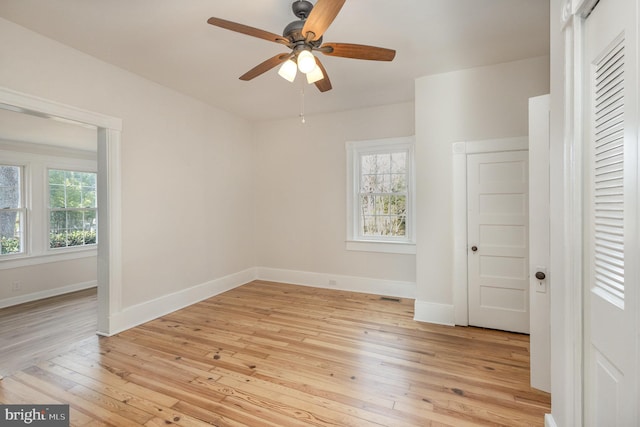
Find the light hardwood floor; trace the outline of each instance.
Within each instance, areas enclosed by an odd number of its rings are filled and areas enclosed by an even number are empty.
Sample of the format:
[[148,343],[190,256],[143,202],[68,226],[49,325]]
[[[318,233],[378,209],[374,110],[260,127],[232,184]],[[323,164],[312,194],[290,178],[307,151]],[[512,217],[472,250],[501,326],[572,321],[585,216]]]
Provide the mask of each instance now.
[[550,411],[550,395],[529,388],[529,337],[497,331],[423,324],[413,321],[413,300],[388,300],[379,296],[256,281],[111,337],[86,339],[67,352],[5,377],[0,383],[0,403],[70,403],[72,425],[158,426],[172,424],[183,426],[341,426],[543,426],[543,414]]
[[97,327],[97,294],[95,288],[85,290],[0,309],[0,378],[10,373],[51,358],[53,353],[62,352],[80,341],[94,337]]

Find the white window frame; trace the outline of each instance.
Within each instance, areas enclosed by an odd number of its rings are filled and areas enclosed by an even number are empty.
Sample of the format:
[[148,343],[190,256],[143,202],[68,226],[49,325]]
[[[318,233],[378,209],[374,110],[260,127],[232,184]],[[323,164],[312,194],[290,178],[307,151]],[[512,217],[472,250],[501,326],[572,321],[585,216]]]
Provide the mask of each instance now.
[[0,257],[0,270],[9,269],[54,262],[97,256],[97,245],[72,246],[65,248],[49,248],[49,216],[48,169],[54,169],[73,170],[96,173],[97,169],[96,153],[80,150],[42,146],[35,144],[21,143],[17,144],[12,141],[0,141],[0,156],[3,160],[3,164],[21,166],[23,171],[23,188],[24,200],[23,205],[26,210],[24,229],[24,251],[19,254],[7,255]]
[[[347,229],[346,250],[408,254],[416,254],[415,235],[415,168],[414,164],[415,158],[415,138],[411,136],[372,140],[350,141],[346,143],[347,175],[347,198],[346,202],[347,210]],[[359,191],[361,169],[360,168],[360,159],[362,155],[390,152],[401,150],[407,152],[407,202],[406,237],[363,236],[360,234]]]
[[20,225],[22,229],[21,238],[21,252],[10,254],[0,255],[0,259],[5,260],[9,260],[21,257],[28,252],[29,231],[28,226],[29,210],[28,201],[30,200],[29,193],[29,183],[27,179],[28,175],[28,166],[19,162],[11,161],[6,161],[3,159],[0,163],[3,166],[20,167],[20,207],[16,209],[9,209],[12,210],[17,211],[20,216]]

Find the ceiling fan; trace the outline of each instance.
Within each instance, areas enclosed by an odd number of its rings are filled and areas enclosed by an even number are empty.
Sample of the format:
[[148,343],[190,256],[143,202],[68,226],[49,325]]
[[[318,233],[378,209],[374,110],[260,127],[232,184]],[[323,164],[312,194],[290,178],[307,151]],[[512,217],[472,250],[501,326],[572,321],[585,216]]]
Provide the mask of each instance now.
[[366,60],[389,61],[393,60],[395,56],[395,50],[372,46],[344,43],[323,43],[323,35],[340,11],[346,0],[317,0],[315,6],[307,0],[295,0],[292,5],[293,14],[300,19],[289,23],[283,31],[282,36],[252,27],[219,18],[211,17],[207,22],[212,25],[284,45],[291,49],[291,52],[276,55],[259,64],[241,76],[240,80],[248,81],[281,64],[278,74],[293,83],[298,70],[306,75],[309,84],[314,83],[321,93],[332,89],[331,83],[324,67],[320,61],[312,52],[317,51],[325,55]]

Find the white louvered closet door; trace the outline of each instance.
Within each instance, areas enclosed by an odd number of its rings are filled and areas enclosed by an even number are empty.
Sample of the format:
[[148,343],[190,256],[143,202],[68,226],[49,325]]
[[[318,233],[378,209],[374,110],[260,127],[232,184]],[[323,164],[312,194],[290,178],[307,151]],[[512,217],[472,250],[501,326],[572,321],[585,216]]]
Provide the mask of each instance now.
[[585,176],[586,182],[584,223],[585,233],[585,330],[584,341],[585,371],[584,419],[587,426],[638,426],[638,393],[637,386],[638,340],[637,331],[638,296],[637,205],[637,127],[638,123],[637,96],[637,36],[635,27],[637,0],[601,0],[585,21],[586,60],[583,65],[585,90],[590,105],[585,111]]

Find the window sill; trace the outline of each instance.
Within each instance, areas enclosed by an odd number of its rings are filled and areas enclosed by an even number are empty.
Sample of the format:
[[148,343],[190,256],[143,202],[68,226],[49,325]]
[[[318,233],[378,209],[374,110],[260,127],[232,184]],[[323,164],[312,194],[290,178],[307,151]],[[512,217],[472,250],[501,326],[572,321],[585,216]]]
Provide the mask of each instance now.
[[415,243],[372,241],[360,241],[348,240],[346,243],[346,250],[356,251],[390,253],[401,254],[416,254],[416,247]]
[[72,260],[97,256],[97,248],[95,247],[88,249],[77,249],[63,252],[57,252],[35,255],[28,255],[18,256],[0,260],[0,270],[32,266],[42,264]]

